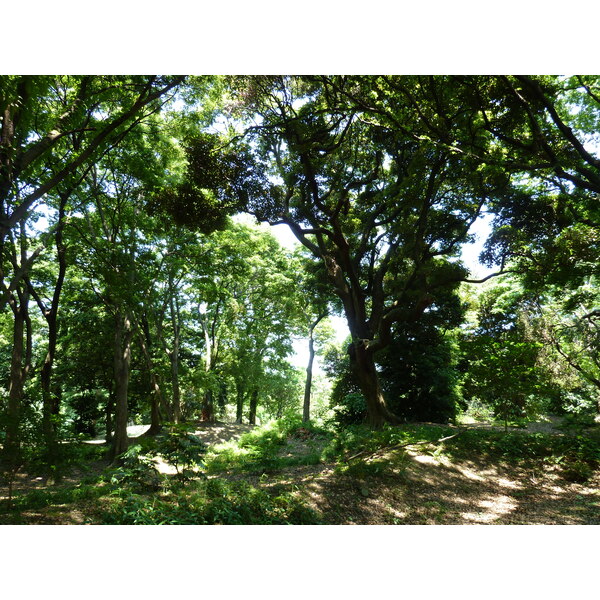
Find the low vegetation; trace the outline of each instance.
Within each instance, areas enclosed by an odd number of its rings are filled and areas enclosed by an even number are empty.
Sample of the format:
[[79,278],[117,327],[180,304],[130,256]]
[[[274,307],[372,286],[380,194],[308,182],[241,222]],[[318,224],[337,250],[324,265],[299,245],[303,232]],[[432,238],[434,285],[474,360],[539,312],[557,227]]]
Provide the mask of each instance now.
[[295,418],[275,420],[227,442],[207,447],[202,441],[202,427],[178,427],[154,439],[137,438],[118,467],[108,465],[101,457],[102,447],[78,443],[63,477],[54,480],[23,475],[10,502],[5,495],[0,503],[0,523],[206,524],[324,524],[347,523],[409,524],[472,523],[599,523],[600,428],[574,429],[569,421],[560,429],[541,434],[523,429],[484,428],[415,424],[385,428],[376,432],[360,425],[337,428],[307,425]]

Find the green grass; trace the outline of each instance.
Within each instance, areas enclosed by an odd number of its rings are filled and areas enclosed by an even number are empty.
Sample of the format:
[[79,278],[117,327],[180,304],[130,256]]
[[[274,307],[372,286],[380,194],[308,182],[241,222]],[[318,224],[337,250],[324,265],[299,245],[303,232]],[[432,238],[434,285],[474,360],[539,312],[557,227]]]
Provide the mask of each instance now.
[[[203,448],[186,433],[133,446],[120,466],[107,469],[100,475],[82,480],[79,485],[58,485],[42,491],[38,490],[14,498],[10,507],[7,501],[0,502],[0,523],[24,523],[40,517],[25,514],[29,511],[40,511],[50,519],[76,508],[94,522],[121,524],[284,524],[319,523],[319,516],[301,501],[293,486],[276,484],[280,476],[283,482],[291,474],[285,468],[326,462],[335,464],[337,475],[355,480],[367,496],[370,486],[402,471],[409,461],[408,448],[401,447],[385,452],[390,447],[427,441],[432,443],[412,447],[418,451],[446,457],[449,461],[478,460],[488,464],[530,466],[535,469],[558,468],[566,481],[585,483],[600,466],[600,436],[593,432],[582,435],[554,435],[543,433],[509,432],[479,429],[468,429],[442,443],[437,440],[457,433],[457,429],[441,425],[418,425],[388,426],[376,432],[365,426],[351,426],[335,431],[303,424],[298,419],[284,419],[256,428],[238,440],[213,448],[205,454]],[[160,475],[154,468],[151,456],[175,452],[183,464],[193,459],[204,473],[195,471],[188,477]],[[70,463],[79,465],[101,457],[102,448],[86,446],[72,451]],[[249,475],[264,475],[256,485],[240,480]],[[430,512],[442,512],[438,506],[432,506]]]
[[206,481],[196,482],[190,487],[173,489],[169,493],[158,495],[122,494],[111,498],[109,507],[101,512],[100,517],[103,523],[112,524],[229,524],[233,525],[252,524],[317,524],[319,520],[317,514],[291,493],[272,495],[243,481],[229,482],[217,479]]
[[[364,458],[377,451],[392,446],[428,441],[434,444],[418,446],[420,452],[432,452],[453,459],[481,459],[493,463],[514,465],[535,464],[540,466],[557,465],[562,469],[565,480],[585,482],[600,464],[600,437],[594,435],[560,436],[543,433],[523,433],[516,431],[509,432],[477,429],[466,430],[446,442],[436,443],[440,439],[457,433],[456,429],[442,425],[408,425],[395,427],[388,426],[378,431],[373,431],[364,426],[352,426],[339,431],[322,453],[325,460],[345,462],[358,455],[352,462],[364,462]],[[401,455],[403,448],[398,448],[394,453]]]
[[[322,460],[322,449],[332,437],[332,433],[328,430],[308,424],[304,424],[298,419],[282,419],[268,423],[241,436],[237,442],[229,442],[215,447],[207,454],[205,463],[207,474],[217,474],[225,471],[254,474],[271,473],[290,466],[319,464]],[[307,451],[286,456],[279,455],[285,449],[288,440],[303,439]]]

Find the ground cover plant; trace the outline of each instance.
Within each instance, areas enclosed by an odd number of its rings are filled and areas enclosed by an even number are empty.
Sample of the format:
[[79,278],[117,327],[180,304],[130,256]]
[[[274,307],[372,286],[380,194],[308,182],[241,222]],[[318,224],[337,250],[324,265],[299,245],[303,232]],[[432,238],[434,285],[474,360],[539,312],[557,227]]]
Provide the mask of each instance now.
[[[202,452],[184,479],[171,464],[152,460],[158,455],[156,442],[132,445],[122,465],[114,468],[102,461],[97,472],[34,489],[23,487],[10,503],[4,498],[0,506],[0,520],[5,523],[222,524],[369,524],[568,523],[591,524],[600,522],[598,483],[600,474],[600,434],[596,427],[585,436],[556,430],[544,433],[516,429],[506,434],[503,429],[417,424],[387,427],[375,433],[364,424],[340,429],[304,425],[298,418],[277,420]],[[196,428],[199,440],[206,431]]]

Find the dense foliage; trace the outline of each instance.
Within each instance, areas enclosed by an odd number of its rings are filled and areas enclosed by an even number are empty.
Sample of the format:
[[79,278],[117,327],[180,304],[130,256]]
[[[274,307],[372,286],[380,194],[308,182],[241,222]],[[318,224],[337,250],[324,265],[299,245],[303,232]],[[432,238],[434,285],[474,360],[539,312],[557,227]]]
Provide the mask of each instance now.
[[[153,460],[171,463],[182,480],[232,468],[248,473],[282,466],[281,444],[298,430],[323,440],[336,429],[341,439],[366,422],[374,429],[411,422],[457,423],[480,417],[508,426],[560,415],[592,424],[600,409],[599,159],[600,78],[589,76],[301,76],[187,77],[179,76],[1,76],[0,83],[0,435],[2,475],[11,491],[21,472],[40,471],[58,478],[73,461],[73,444],[84,438],[104,439],[113,480],[140,490],[157,485]],[[314,522],[314,514],[288,496],[272,497],[220,480],[202,481],[178,510],[148,504],[147,498],[122,498],[105,512],[110,522]],[[247,436],[215,457],[189,436],[194,424],[220,421],[258,426],[276,418],[283,426]],[[481,259],[493,272],[477,279],[460,255],[484,213],[492,222]],[[299,244],[293,251],[281,247],[266,225],[286,225]],[[351,336],[343,344],[335,343],[329,316],[344,318]],[[569,462],[595,468],[582,440]],[[309,352],[306,366],[299,369],[291,359],[300,339]],[[130,447],[130,426],[149,425],[146,435]],[[303,458],[305,467],[323,460],[316,450]],[[317,357],[325,364],[328,385],[314,367]],[[550,451],[541,443],[538,458]]]

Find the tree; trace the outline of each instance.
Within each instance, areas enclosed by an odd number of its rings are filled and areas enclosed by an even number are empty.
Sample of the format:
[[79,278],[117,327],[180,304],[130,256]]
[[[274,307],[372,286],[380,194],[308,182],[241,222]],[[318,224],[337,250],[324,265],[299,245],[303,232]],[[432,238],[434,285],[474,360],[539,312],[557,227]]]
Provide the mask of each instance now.
[[313,367],[316,350],[315,345],[322,346],[326,338],[331,337],[331,330],[327,327],[323,333],[318,329],[320,325],[326,325],[325,321],[331,310],[328,304],[328,295],[326,275],[321,265],[313,260],[305,251],[296,254],[297,263],[293,268],[297,272],[298,292],[301,296],[302,300],[299,306],[300,322],[303,328],[308,334],[308,361],[305,380],[303,404],[302,419],[305,423],[310,421],[311,394],[313,374]]
[[[509,181],[499,172],[420,137],[405,133],[412,117],[403,110],[400,95],[394,96],[390,110],[394,118],[374,120],[339,91],[339,87],[369,86],[370,79],[339,78],[333,86],[328,78],[305,78],[278,77],[252,79],[244,82],[250,89],[246,95],[261,124],[249,128],[246,137],[252,142],[238,151],[240,165],[249,154],[254,162],[254,171],[238,173],[237,183],[222,187],[222,193],[233,193],[241,186],[245,191],[236,198],[260,219],[288,224],[298,239],[325,268],[331,290],[341,302],[352,337],[351,361],[367,403],[370,423],[376,427],[399,420],[388,409],[380,387],[375,361],[376,353],[390,344],[393,323],[416,321],[427,311],[437,310],[436,290],[455,285],[467,275],[460,265],[452,261],[484,204],[492,196],[507,193]],[[404,128],[395,127],[398,120],[407,124]],[[457,123],[467,128],[469,121]],[[191,177],[198,173],[191,167]]]
[[463,328],[460,335],[463,395],[471,401],[476,399],[492,409],[497,417],[504,420],[506,427],[509,421],[534,414],[542,408],[547,408],[549,399],[555,392],[552,379],[541,358],[543,347],[537,334],[540,318],[533,296],[514,279],[506,278],[481,290],[477,302],[477,321],[470,326]]
[[[44,404],[43,428],[47,444],[52,454],[54,434],[52,420],[58,409],[51,393],[51,378],[57,335],[57,312],[66,267],[62,238],[66,201],[81,183],[92,166],[121,142],[137,125],[159,109],[166,95],[183,82],[184,77],[61,77],[13,76],[1,78],[0,87],[0,112],[2,119],[0,149],[0,307],[10,304],[14,317],[13,348],[7,453],[17,455],[19,446],[18,417],[25,382],[31,370],[27,362],[29,341],[31,334],[27,305],[31,296],[35,299],[48,325],[48,350],[42,372]],[[56,240],[59,268],[51,301],[46,303],[29,275],[34,264],[52,239]],[[55,209],[58,213],[53,232],[35,232],[32,226],[40,215],[51,215]],[[16,237],[19,245],[18,258],[15,252]],[[57,196],[60,200],[57,206],[53,202]]]

